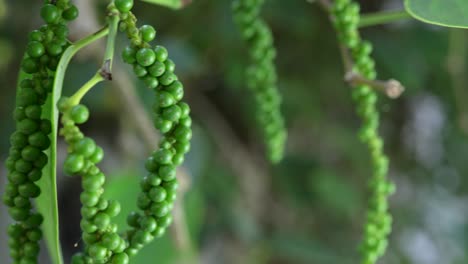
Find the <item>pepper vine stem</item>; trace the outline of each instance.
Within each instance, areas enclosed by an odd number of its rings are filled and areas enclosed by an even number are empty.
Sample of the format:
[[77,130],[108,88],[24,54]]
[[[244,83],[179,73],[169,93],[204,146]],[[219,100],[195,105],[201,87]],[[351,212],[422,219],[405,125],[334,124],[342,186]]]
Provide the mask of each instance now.
[[74,94],[70,99],[70,104],[73,105],[77,105],[88,91],[95,86],[95,85],[104,80],[104,78],[101,72],[102,71],[99,71]]
[[115,48],[115,42],[117,34],[118,28],[118,24],[120,20],[119,13],[116,9],[113,0],[108,7],[109,12],[108,19],[108,34],[106,47],[102,65],[101,67],[92,78],[83,85],[70,99],[71,106],[72,105],[80,104],[79,103],[86,93],[90,90],[100,82],[106,80],[112,80],[112,67]]
[[109,34],[107,39],[107,43],[102,67],[101,66],[100,73],[104,79],[108,80],[112,80],[112,65],[114,54],[115,46],[115,42],[118,30],[118,25],[120,20],[119,13],[116,9],[113,1],[108,7],[109,11],[108,18]]
[[[375,90],[380,92],[393,99],[397,98],[404,92],[405,88],[400,82],[394,79],[386,80],[371,80],[366,78],[353,70],[355,64],[347,48],[343,44],[339,44],[339,47],[343,63],[345,73],[344,78],[345,81],[352,86],[361,85],[367,85]],[[313,3],[317,2],[325,11],[329,12],[331,5],[330,0],[307,0],[308,2]],[[333,19],[330,17],[331,21]]]
[[394,10],[390,11],[384,11],[368,14],[362,15],[359,24],[359,28],[373,26],[399,21],[410,19],[412,18],[410,14],[404,10]]

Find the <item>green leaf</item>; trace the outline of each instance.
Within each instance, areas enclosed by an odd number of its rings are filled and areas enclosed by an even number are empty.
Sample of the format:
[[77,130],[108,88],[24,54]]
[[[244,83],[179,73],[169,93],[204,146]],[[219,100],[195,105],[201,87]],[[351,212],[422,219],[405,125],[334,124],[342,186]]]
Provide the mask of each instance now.
[[142,1],[150,3],[167,7],[174,9],[179,9],[187,5],[192,1],[190,0],[142,0]]
[[51,259],[54,264],[63,264],[63,259],[59,236],[59,230],[58,207],[56,183],[56,154],[57,122],[53,117],[52,119],[55,110],[53,98],[56,90],[55,88],[53,93],[49,96],[43,108],[43,118],[49,119],[52,124],[52,132],[50,136],[51,146],[46,152],[48,156],[49,160],[48,164],[44,167],[42,177],[38,184],[41,190],[41,195],[36,200],[37,208],[44,218],[44,223],[42,227],[44,235],[48,248]]
[[55,75],[53,90],[49,96],[43,108],[43,117],[51,121],[52,131],[50,135],[51,146],[47,152],[49,160],[48,164],[43,168],[43,175],[38,184],[41,189],[41,194],[36,200],[37,209],[44,217],[43,231],[51,259],[53,264],[63,264],[63,259],[59,236],[58,202],[57,199],[56,174],[57,154],[57,144],[58,120],[59,114],[56,105],[61,96],[65,73],[69,63],[74,55],[82,48],[88,45],[98,39],[108,34],[109,30],[105,28],[79,41],[67,48],[63,54],[57,67]]
[[460,28],[468,28],[468,1],[464,0],[405,0],[405,7],[408,13],[415,18],[424,22],[441,26]]

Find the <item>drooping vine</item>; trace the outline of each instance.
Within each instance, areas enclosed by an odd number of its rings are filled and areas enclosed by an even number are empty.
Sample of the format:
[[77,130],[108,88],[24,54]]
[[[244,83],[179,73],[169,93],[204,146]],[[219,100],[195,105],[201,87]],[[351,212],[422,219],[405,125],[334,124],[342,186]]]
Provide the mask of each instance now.
[[[388,243],[388,236],[391,231],[392,218],[388,210],[388,196],[394,192],[394,185],[387,179],[388,167],[388,159],[383,151],[383,139],[378,135],[379,115],[376,107],[377,99],[377,93],[373,88],[365,84],[358,84],[353,87],[352,96],[357,108],[357,113],[361,118],[363,123],[359,135],[361,140],[367,145],[371,157],[373,174],[368,183],[371,194],[368,206],[364,231],[364,237],[361,244],[362,264],[373,264],[384,254]],[[352,60],[354,62],[351,70],[347,75],[359,75],[368,80],[374,80],[376,77],[375,63],[371,56],[372,46],[370,42],[363,40],[360,36],[358,29],[360,9],[358,2],[348,0],[335,0],[331,6],[330,13],[336,30],[338,34],[339,41],[343,47],[344,57],[349,53]]]
[[[184,155],[190,150],[191,128],[190,107],[182,101],[184,93],[183,86],[174,73],[175,65],[168,57],[168,51],[162,46],[151,47],[149,43],[155,38],[156,32],[152,26],[147,25],[137,28],[135,16],[130,12],[134,2],[128,0],[111,3],[108,8],[110,28],[107,47],[102,68],[70,98],[61,98],[58,107],[62,115],[61,122],[63,127],[60,131],[69,146],[64,168],[67,174],[82,176],[83,193],[79,196],[83,206],[81,210],[82,217],[81,224],[84,251],[74,255],[71,263],[128,263],[130,257],[135,256],[143,246],[151,242],[154,238],[162,236],[172,221],[171,211],[174,205],[178,183],[176,177],[176,169],[184,160]],[[145,164],[148,174],[141,181],[141,192],[138,197],[137,205],[141,212],[132,212],[126,220],[131,229],[125,232],[119,232],[116,224],[112,223],[112,218],[119,214],[120,204],[116,201],[105,199],[103,185],[106,177],[97,165],[103,158],[104,152],[93,140],[82,133],[77,125],[86,122],[89,116],[88,108],[80,102],[84,95],[100,81],[111,78],[112,61],[116,31],[119,20],[121,30],[125,31],[131,43],[122,53],[123,60],[134,67],[135,74],[151,89],[155,91],[155,104],[152,108],[155,112],[155,127],[159,129],[163,135],[159,148],[150,155]]]
[[50,120],[42,118],[43,106],[53,87],[54,75],[61,55],[69,44],[67,22],[75,19],[78,15],[78,9],[68,1],[64,0],[57,1],[46,1],[39,12],[46,24],[30,33],[26,53],[21,64],[21,72],[26,76],[19,85],[14,116],[16,123],[16,130],[10,138],[11,146],[6,164],[8,171],[8,181],[2,201],[8,206],[10,215],[16,222],[8,227],[10,255],[15,263],[37,263],[37,257],[40,251],[39,242],[42,237],[41,225],[43,221],[43,216],[34,210],[32,200],[40,195],[41,191],[37,183],[42,177],[42,170],[48,162],[48,156],[44,153],[50,146],[49,133],[51,133],[51,124]]
[[250,64],[246,71],[246,84],[253,95],[256,106],[256,117],[259,124],[259,129],[261,129],[267,150],[267,156],[271,162],[276,163],[282,159],[284,151],[287,134],[280,107],[281,103],[281,96],[277,87],[277,75],[274,60],[276,56],[276,51],[273,44],[273,38],[272,33],[266,22],[261,19],[260,13],[264,0],[234,0],[232,7],[235,21],[249,50],[249,56]]

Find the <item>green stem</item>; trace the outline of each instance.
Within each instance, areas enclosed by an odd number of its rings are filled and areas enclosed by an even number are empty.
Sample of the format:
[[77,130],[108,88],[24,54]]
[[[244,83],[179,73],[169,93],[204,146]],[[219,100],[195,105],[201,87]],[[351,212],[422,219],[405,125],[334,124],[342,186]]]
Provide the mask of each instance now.
[[92,88],[97,84],[102,81],[104,80],[104,78],[100,72],[98,72],[87,82],[71,97],[70,98],[70,105],[75,105],[79,104],[84,95]]
[[114,55],[115,46],[115,42],[118,31],[118,26],[120,19],[118,11],[115,8],[113,2],[109,6],[109,11],[110,13],[108,17],[109,21],[108,20],[109,34],[107,40],[106,50],[105,51],[102,68],[101,69],[101,73],[105,79],[110,80],[112,79],[111,75],[112,69],[112,63]]
[[404,10],[398,10],[396,11],[386,11],[378,12],[370,14],[362,15],[360,20],[359,27],[365,27],[378,25],[408,19],[412,18],[411,15]]

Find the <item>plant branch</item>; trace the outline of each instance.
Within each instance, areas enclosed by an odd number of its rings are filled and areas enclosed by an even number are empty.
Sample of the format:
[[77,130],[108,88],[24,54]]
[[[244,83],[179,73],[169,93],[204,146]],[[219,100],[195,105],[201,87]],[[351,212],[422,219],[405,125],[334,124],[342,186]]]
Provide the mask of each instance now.
[[106,47],[102,66],[100,70],[100,74],[107,80],[112,80],[112,63],[114,55],[115,46],[115,42],[118,30],[118,26],[120,19],[119,14],[112,2],[109,6],[109,13],[107,18],[108,20],[109,33]]
[[[404,92],[405,88],[398,80],[392,79],[386,81],[380,80],[371,80],[366,78],[360,74],[354,71],[354,62],[349,50],[345,45],[339,43],[339,48],[342,60],[345,74],[344,79],[347,82],[352,86],[361,85],[367,85],[376,90],[384,94],[393,99],[397,98]],[[331,10],[331,4],[330,0],[306,0],[311,3],[316,2],[329,14]],[[330,19],[333,23],[333,17],[329,16]],[[379,18],[374,18],[375,21]]]
[[71,105],[75,105],[79,104],[81,100],[87,92],[95,86],[95,85],[104,80],[104,78],[100,71],[99,71],[77,91],[74,95],[70,97],[70,101]]
[[378,80],[373,80],[367,79],[353,71],[348,71],[345,76],[345,81],[349,83],[353,86],[360,85],[368,85],[376,90],[385,94],[390,98],[394,99],[399,97],[403,93],[405,89],[399,81],[392,79],[386,81]]
[[384,11],[368,14],[362,15],[360,19],[359,26],[360,28],[365,27],[373,26],[390,23],[392,22],[410,19],[412,18],[410,14],[404,10],[394,10],[392,11]]

